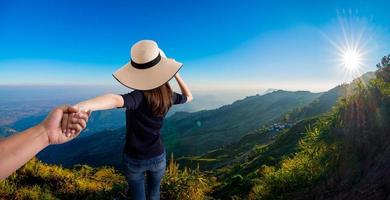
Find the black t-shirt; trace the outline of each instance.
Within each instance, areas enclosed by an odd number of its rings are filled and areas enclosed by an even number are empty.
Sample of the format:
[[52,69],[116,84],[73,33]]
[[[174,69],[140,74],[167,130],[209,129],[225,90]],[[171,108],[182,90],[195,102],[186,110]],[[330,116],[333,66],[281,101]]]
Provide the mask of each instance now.
[[[124,98],[124,106],[126,109],[126,130],[127,130],[125,147],[124,152],[129,156],[136,159],[148,159],[160,155],[164,152],[164,148],[162,140],[161,141],[160,130],[163,125],[163,121],[166,116],[158,117],[153,115],[152,111],[149,107],[148,101],[144,96],[143,91],[135,90],[129,93],[120,95]],[[173,104],[181,104],[187,102],[187,97],[183,95],[173,92],[172,99],[173,97]]]

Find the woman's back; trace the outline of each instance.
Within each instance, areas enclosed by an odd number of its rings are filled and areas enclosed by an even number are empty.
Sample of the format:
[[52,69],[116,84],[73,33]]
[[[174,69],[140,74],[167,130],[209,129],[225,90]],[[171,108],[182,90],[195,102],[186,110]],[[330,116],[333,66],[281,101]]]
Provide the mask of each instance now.
[[[124,152],[131,157],[138,159],[148,159],[155,156],[159,155],[164,152],[164,147],[161,138],[160,133],[166,113],[162,116],[158,116],[154,113],[151,105],[143,92],[138,90],[135,90],[129,93],[122,95],[124,102],[124,106],[126,109],[126,140]],[[179,94],[175,92],[172,93],[172,104],[178,104],[185,103],[187,100],[186,96]]]
[[[126,107],[126,139],[123,157],[124,171],[133,199],[146,199],[146,189],[149,199],[159,199],[160,183],[165,171],[166,163],[166,152],[161,138],[160,131],[163,125],[163,121],[167,113],[172,105],[190,102],[193,97],[188,87],[178,73],[183,64],[172,59],[166,57],[164,53],[158,46],[156,42],[149,40],[142,40],[133,45],[130,52],[131,56],[131,60],[115,72],[113,75],[120,83],[129,88],[134,88],[135,90],[129,93],[121,95],[113,94],[108,94],[84,101],[77,104],[79,108],[92,111]],[[182,94],[172,92],[168,82],[174,77],[180,88]],[[147,189],[144,188],[144,184],[145,172],[147,175]]]

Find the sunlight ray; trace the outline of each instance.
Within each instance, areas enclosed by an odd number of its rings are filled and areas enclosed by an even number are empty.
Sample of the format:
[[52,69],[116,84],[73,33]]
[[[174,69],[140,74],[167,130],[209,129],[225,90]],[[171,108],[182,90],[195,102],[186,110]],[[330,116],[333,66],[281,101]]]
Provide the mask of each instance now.
[[374,50],[368,47],[373,41],[372,37],[369,33],[370,31],[365,20],[357,17],[353,17],[352,14],[349,14],[344,10],[338,12],[337,21],[339,26],[338,27],[339,32],[336,37],[331,37],[327,34],[321,31],[320,32],[329,43],[334,49],[335,57],[333,60],[337,62],[338,69],[342,74],[344,80],[349,80],[354,79],[362,75],[366,66],[367,59],[369,56],[369,54]]

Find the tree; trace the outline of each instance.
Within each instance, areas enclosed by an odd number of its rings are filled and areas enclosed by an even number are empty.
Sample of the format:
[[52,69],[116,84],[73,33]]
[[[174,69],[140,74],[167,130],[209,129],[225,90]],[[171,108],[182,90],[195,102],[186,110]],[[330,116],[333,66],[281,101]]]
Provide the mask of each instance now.
[[390,53],[388,56],[384,56],[378,64],[376,65],[378,69],[376,73],[376,76],[379,78],[381,78],[387,82],[390,81]]
[[375,66],[379,69],[382,69],[390,66],[390,53],[389,55],[382,57],[381,61]]

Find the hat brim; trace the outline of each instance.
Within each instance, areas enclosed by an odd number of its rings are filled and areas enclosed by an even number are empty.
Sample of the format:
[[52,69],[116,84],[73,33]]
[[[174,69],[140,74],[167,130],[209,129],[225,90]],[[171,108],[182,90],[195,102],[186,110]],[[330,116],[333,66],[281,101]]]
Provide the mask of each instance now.
[[130,61],[112,74],[115,79],[123,85],[131,89],[142,90],[149,90],[157,88],[172,79],[177,72],[179,71],[183,64],[176,61],[172,59],[165,58],[161,58],[160,62],[154,66],[146,69],[138,69],[132,66]]

